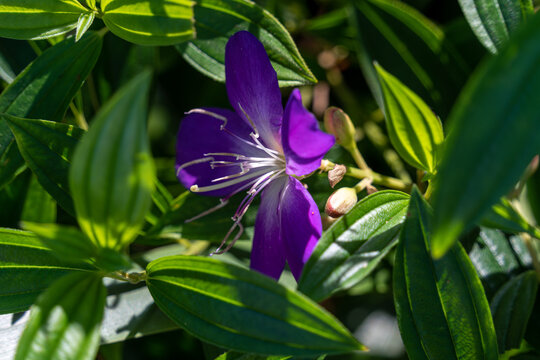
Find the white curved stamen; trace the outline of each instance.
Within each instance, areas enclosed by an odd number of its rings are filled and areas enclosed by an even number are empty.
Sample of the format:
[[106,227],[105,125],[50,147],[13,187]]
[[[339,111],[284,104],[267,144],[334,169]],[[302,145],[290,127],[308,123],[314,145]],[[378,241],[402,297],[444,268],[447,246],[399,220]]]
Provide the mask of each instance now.
[[225,129],[226,126],[228,121],[226,117],[210,111],[204,109],[198,108],[189,111],[185,113],[187,115],[196,113],[199,114],[207,115],[211,117],[215,118],[223,122],[223,123],[220,127],[221,130]]
[[205,192],[222,189],[242,182],[246,180],[256,178],[266,173],[266,170],[260,170],[262,171],[253,172],[248,174],[244,177],[231,180],[219,184],[213,185],[200,187],[195,184],[189,189],[193,192]]
[[183,164],[178,167],[176,171],[176,175],[178,176],[180,171],[185,168],[189,166],[206,162],[213,161],[214,161],[214,158],[212,157],[204,157],[206,158],[202,158],[191,161]]
[[246,118],[252,127],[252,128],[254,132],[254,136],[257,138],[259,138],[259,133],[257,128],[255,124],[247,113],[243,108],[239,102],[238,105],[240,109],[243,113]]

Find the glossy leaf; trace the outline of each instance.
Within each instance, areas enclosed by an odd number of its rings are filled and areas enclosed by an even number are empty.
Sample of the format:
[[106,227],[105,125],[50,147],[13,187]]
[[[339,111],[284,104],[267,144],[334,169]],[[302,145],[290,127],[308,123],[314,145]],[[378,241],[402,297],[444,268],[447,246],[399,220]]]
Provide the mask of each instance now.
[[316,83],[316,79],[307,66],[290,35],[273,15],[253,2],[244,0],[196,0],[194,7],[196,38],[177,46],[185,60],[198,70],[215,80],[225,82],[224,62],[225,58],[225,46],[230,36],[241,30],[247,30],[259,38],[263,44],[277,73],[280,86],[295,86],[308,83]]
[[[131,284],[106,278],[104,279],[108,292],[101,330],[101,344],[117,343],[129,339],[178,329],[178,327],[158,309],[146,287],[137,287]],[[22,332],[28,321],[30,311],[23,313],[0,315],[0,344],[0,359],[14,359],[16,346]]]
[[435,174],[441,144],[444,140],[444,136],[441,122],[424,101],[402,83],[376,63],[376,67],[384,101],[384,109],[388,134],[392,144],[400,156],[413,167],[424,170],[431,174]]
[[466,19],[480,42],[492,53],[497,53],[521,24],[525,22],[526,18],[534,13],[532,0],[512,0],[508,1],[502,0],[458,0]]
[[469,251],[469,256],[483,284],[486,295],[489,301],[493,297],[497,290],[517,275],[531,268],[532,264],[532,260],[522,239],[518,236],[507,237],[502,231],[481,227],[477,237],[475,239]]
[[428,104],[439,115],[444,117],[449,111],[466,78],[469,71],[468,66],[445,40],[444,31],[417,11],[403,2],[388,0],[355,0],[352,21],[357,31],[359,57],[364,76],[380,107],[383,108],[382,93],[377,78],[377,74],[373,65],[374,61],[378,62],[383,68],[388,70]]
[[85,13],[81,14],[79,18],[77,23],[75,40],[79,42],[80,39],[86,32],[89,29],[93,22],[95,17],[95,13],[91,12],[93,13]]
[[[44,52],[21,73],[17,77],[0,95],[0,113],[21,117],[57,121],[61,120],[72,98],[79,89],[94,66],[100,53],[102,44],[102,37],[95,33],[88,33],[79,41],[75,43],[73,38],[62,41]],[[0,167],[0,188],[10,181],[24,163],[15,143],[13,136],[5,120],[0,118],[0,163],[8,165]]]
[[298,290],[317,301],[323,300],[338,291],[351,287],[367,276],[380,261],[396,243],[396,237],[399,232],[400,226],[404,219],[409,200],[409,195],[396,191],[387,190],[378,192],[361,200],[346,214],[337,221],[331,228],[324,232],[313,253],[305,266],[298,286]]
[[137,44],[146,45],[170,45],[179,43],[194,38],[193,15],[193,0],[178,0],[164,1],[142,0],[135,2],[131,0],[101,0],[101,7],[103,14],[103,20],[109,29],[116,35],[126,40]]
[[150,72],[143,72],[123,87],[97,114],[89,131],[83,138],[75,151],[69,175],[70,185],[79,224],[84,233],[97,245],[103,248],[120,249],[134,240],[142,226],[146,215],[151,205],[151,195],[153,190],[155,173],[152,159],[149,150],[149,143],[146,131],[147,99],[151,77]]
[[43,245],[34,235],[29,232],[0,228],[0,284],[0,314],[8,313],[26,310],[34,301],[37,296],[53,282],[66,274],[76,271],[91,271],[95,268],[83,263],[74,264],[59,260],[54,256],[51,250]]
[[80,14],[89,11],[76,0],[0,0],[0,37],[10,38],[23,40],[30,39],[41,39],[56,36],[67,32],[75,28]]
[[73,204],[69,189],[68,178],[68,173],[74,150],[79,140],[83,136],[84,131],[74,126],[50,121],[26,119],[0,114],[0,119],[6,121],[15,137],[19,150],[27,164],[37,177],[40,183],[58,202],[69,214],[75,215]]
[[209,258],[190,256],[173,256],[159,259],[150,263],[147,268],[147,285],[158,306],[177,324],[204,341],[226,348],[239,351],[272,355],[286,355],[313,356],[328,353],[339,353],[362,349],[363,348],[338,321],[323,309],[307,298],[282,286],[266,276],[234,265],[228,264]]
[[38,359],[92,360],[96,356],[100,340],[100,328],[104,310],[106,297],[106,291],[101,277],[96,274],[70,274],[57,281],[39,297],[36,303],[32,307],[29,320],[19,342],[15,360]]
[[540,69],[537,65],[540,60],[540,44],[537,40],[540,35],[540,17],[534,17],[499,54],[483,64],[477,71],[462,93],[449,121],[453,126],[445,146],[445,152],[440,166],[437,186],[433,196],[435,223],[432,249],[434,256],[440,257],[451,247],[461,232],[469,228],[484,216],[491,206],[516,183],[535,154],[539,153],[540,135],[540,124],[537,114],[540,92],[536,85],[540,83]]
[[401,335],[410,358],[417,359],[479,359],[494,360],[498,359],[496,335],[488,303],[476,272],[462,246],[457,243],[441,260],[433,260],[430,255],[431,210],[416,188],[412,192],[407,218],[402,228],[394,265],[394,298]]
[[515,210],[513,206],[506,198],[502,198],[499,203],[495,204],[488,212],[481,221],[480,224],[487,227],[499,229],[509,233],[518,234],[525,231],[534,237],[540,238],[540,230],[530,224]]
[[495,295],[491,302],[491,309],[498,340],[499,351],[501,354],[510,349],[519,348],[527,327],[527,324],[533,308],[538,287],[538,280],[534,271],[528,271],[513,278],[504,285],[500,289]]

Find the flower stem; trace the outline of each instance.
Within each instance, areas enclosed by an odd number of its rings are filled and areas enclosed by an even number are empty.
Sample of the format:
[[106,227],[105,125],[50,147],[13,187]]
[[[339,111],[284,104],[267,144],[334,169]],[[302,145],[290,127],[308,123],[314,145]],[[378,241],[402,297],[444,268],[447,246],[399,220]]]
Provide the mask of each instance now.
[[84,130],[88,130],[88,124],[83,113],[79,111],[73,102],[70,102],[69,106],[74,116],[76,124],[82,129]]
[[354,160],[359,167],[361,169],[366,170],[370,170],[370,169],[365,160],[361,154],[355,142],[354,145],[351,149],[348,149]]
[[538,259],[536,248],[532,242],[532,240],[531,236],[527,233],[521,233],[521,236],[525,244],[530,255],[532,260],[532,264],[537,276],[538,281],[540,282],[540,263]]
[[122,271],[115,271],[117,272],[110,273],[104,276],[109,277],[118,280],[125,281],[129,282],[133,284],[136,284],[140,282],[146,281],[147,276],[146,271],[138,272],[133,272],[129,273]]

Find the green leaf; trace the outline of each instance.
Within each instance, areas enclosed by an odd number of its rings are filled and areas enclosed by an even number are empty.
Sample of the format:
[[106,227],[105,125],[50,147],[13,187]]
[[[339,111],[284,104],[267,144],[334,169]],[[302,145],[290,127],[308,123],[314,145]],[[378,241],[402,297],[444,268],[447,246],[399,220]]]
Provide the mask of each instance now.
[[295,86],[318,82],[303,59],[290,35],[273,15],[253,2],[244,0],[196,0],[194,7],[196,38],[177,46],[185,60],[198,70],[215,80],[225,82],[225,46],[230,36],[241,30],[247,30],[259,38],[263,44],[277,73],[280,86]]
[[214,359],[216,360],[286,360],[291,358],[291,356],[279,356],[281,355],[273,356],[268,356],[251,354],[241,353],[230,351],[226,352]]
[[19,150],[27,164],[34,173],[42,186],[57,200],[59,205],[74,217],[75,213],[68,183],[68,173],[74,150],[79,140],[83,136],[84,131],[74,126],[50,121],[26,119],[0,114],[0,119],[6,121],[15,137]]
[[89,29],[93,22],[95,17],[95,13],[91,12],[93,13],[85,13],[81,14],[79,18],[77,23],[75,41],[79,41],[80,39],[86,32]]
[[494,205],[482,219],[480,223],[483,226],[499,229],[509,233],[518,234],[522,232],[528,232],[532,237],[540,238],[540,230],[530,224],[516,211],[511,203],[505,198],[501,198],[500,202]]
[[0,3],[0,37],[3,37],[22,40],[33,39],[42,39],[59,35],[67,32],[75,28],[80,14],[89,11],[76,0],[2,0]]
[[444,117],[449,111],[469,72],[468,67],[458,54],[446,40],[444,32],[436,25],[417,11],[403,2],[390,0],[355,0],[351,20],[357,31],[359,59],[366,80],[380,107],[383,107],[382,94],[373,64],[374,60],[398,78],[410,89],[426,102],[439,115]]
[[380,261],[396,243],[396,238],[405,215],[409,199],[409,195],[396,191],[387,190],[377,192],[361,200],[346,214],[337,221],[331,228],[324,232],[316,247],[304,268],[297,289],[316,301],[321,301],[336,292],[351,287],[367,276]]
[[36,57],[35,53],[27,42],[8,39],[0,38],[0,79],[3,79],[6,83],[10,84],[21,71]]
[[509,281],[515,276],[532,267],[532,261],[523,241],[519,236],[515,236],[508,238],[500,231],[481,227],[477,237],[475,239],[469,252],[469,256],[483,284],[487,298],[490,300],[499,288]]
[[151,77],[149,72],[145,71],[127,84],[105,105],[96,116],[89,131],[83,138],[75,151],[69,175],[70,185],[79,224],[84,233],[99,247],[118,250],[130,243],[138,235],[151,204],[151,196],[154,186],[155,171],[149,148],[149,143],[146,131],[147,99]]
[[100,340],[100,328],[104,310],[106,297],[106,290],[103,285],[102,278],[96,274],[70,274],[57,281],[39,297],[36,303],[32,307],[29,320],[19,342],[15,360],[34,359],[55,359],[92,360],[96,356]]
[[0,227],[17,228],[24,208],[24,204],[32,176],[31,170],[26,169],[12,181],[0,190],[0,210]]
[[433,260],[430,255],[431,209],[416,188],[412,192],[407,218],[403,225],[394,265],[394,298],[401,335],[410,358],[415,359],[475,359],[498,360],[498,355],[495,331],[488,303],[476,272],[462,246],[457,243],[441,260]]
[[147,285],[158,306],[174,321],[189,332],[207,342],[230,349],[245,352],[272,355],[287,355],[310,356],[359,350],[363,348],[338,321],[323,309],[307,298],[282,286],[264,275],[209,258],[190,256],[172,256],[159,259],[150,263],[147,268]]
[[525,332],[529,318],[532,312],[538,287],[538,281],[535,272],[531,270],[521,274],[513,278],[504,285],[500,289],[495,295],[491,302],[491,310],[497,335],[499,350],[501,354],[510,349],[519,348]]
[[193,0],[175,0],[158,2],[150,0],[140,0],[135,2],[131,0],[101,0],[101,7],[103,14],[103,20],[112,33],[127,41],[143,45],[172,45],[194,38],[193,13]]
[[521,24],[525,22],[526,18],[534,13],[532,0],[458,0],[466,19],[480,42],[492,53],[497,53]]
[[0,290],[0,314],[22,311],[27,309],[34,301],[37,296],[52,283],[59,278],[71,272],[91,271],[96,269],[85,263],[72,264],[57,259],[49,248],[45,247],[34,235],[29,232],[0,228],[0,282],[2,286]]
[[435,257],[441,257],[452,245],[462,231],[466,230],[483,217],[489,209],[493,205],[517,182],[534,155],[540,151],[540,122],[537,115],[540,98],[540,68],[537,66],[540,60],[540,17],[536,16],[530,21],[497,56],[489,59],[476,72],[462,93],[453,111],[449,120],[453,127],[449,132],[433,198],[434,210],[434,230],[432,251]]
[[532,214],[536,223],[536,224],[540,225],[540,172],[538,169],[529,179],[527,182],[527,187],[526,198],[531,209]]
[[23,222],[22,227],[26,230],[30,231],[36,234],[47,247],[53,250],[55,256],[60,259],[64,259],[69,262],[80,262],[96,256],[97,252],[96,246],[82,233],[76,228],[53,224],[43,224],[27,222]]
[[35,176],[32,175],[24,203],[23,211],[21,215],[21,220],[26,221],[44,223],[51,223],[56,222],[57,212],[56,202],[42,187],[37,180]]
[[437,155],[444,138],[441,122],[425,102],[395,77],[386,71],[380,65],[375,64],[384,100],[384,108],[387,130],[392,144],[400,156],[413,167],[424,170],[431,174],[435,174],[438,161]]
[[[17,77],[0,95],[0,112],[20,117],[61,121],[72,98],[80,88],[95,64],[100,53],[102,44],[102,37],[95,33],[88,33],[79,41],[75,43],[73,38],[67,39],[59,43],[45,51],[21,73]],[[12,134],[5,120],[0,118],[0,163],[8,165],[0,167],[0,188],[10,181],[22,166],[24,162],[18,151]]]

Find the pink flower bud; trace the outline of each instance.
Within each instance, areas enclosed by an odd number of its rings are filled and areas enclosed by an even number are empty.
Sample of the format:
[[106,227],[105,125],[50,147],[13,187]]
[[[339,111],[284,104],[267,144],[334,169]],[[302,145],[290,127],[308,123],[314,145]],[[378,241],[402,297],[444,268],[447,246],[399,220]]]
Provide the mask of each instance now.
[[348,150],[353,148],[355,145],[355,136],[356,130],[351,120],[347,114],[342,110],[336,107],[330,107],[325,111],[324,118],[324,123],[326,131],[330,133],[335,136],[336,142]]
[[336,190],[328,199],[325,208],[325,213],[333,218],[337,218],[342,216],[348,212],[357,202],[357,195],[355,189],[346,187]]

